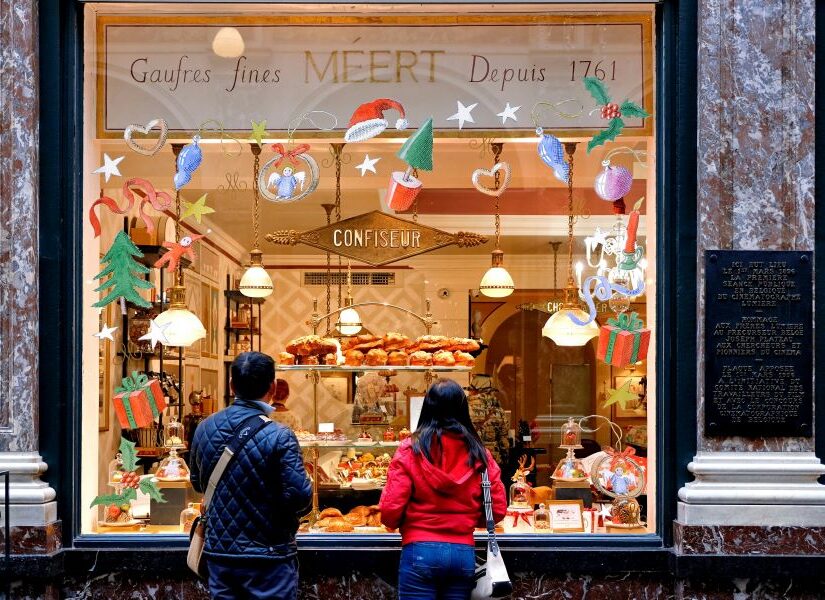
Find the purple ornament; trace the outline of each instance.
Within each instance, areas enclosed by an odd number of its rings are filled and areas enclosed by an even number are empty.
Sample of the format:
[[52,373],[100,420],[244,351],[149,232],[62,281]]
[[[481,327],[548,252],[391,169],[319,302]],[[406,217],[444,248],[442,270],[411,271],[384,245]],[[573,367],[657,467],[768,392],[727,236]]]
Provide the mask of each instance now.
[[177,158],[177,172],[174,177],[175,190],[179,190],[191,181],[192,175],[202,162],[202,152],[198,144],[201,136],[195,135],[191,143],[183,147]]
[[609,201],[615,201],[620,199],[627,195],[631,188],[633,179],[629,170],[624,167],[611,167],[609,161],[602,161],[604,168],[595,179],[594,186],[597,195],[604,200]]

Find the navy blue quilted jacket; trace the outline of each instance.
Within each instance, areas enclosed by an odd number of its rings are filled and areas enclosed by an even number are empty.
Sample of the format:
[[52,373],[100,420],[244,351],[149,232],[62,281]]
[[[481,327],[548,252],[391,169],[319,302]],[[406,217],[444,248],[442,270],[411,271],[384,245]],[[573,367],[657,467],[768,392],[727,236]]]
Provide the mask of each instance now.
[[[208,557],[220,559],[265,559],[282,560],[296,554],[295,537],[299,516],[308,511],[312,496],[311,483],[306,473],[302,455],[297,439],[290,429],[278,423],[272,422],[263,427],[244,446],[225,471],[207,510],[205,553]],[[190,459],[191,483],[197,492],[204,492],[213,469],[236,428],[248,418],[265,412],[258,402],[236,398],[233,405],[207,418],[196,429],[192,444]]]

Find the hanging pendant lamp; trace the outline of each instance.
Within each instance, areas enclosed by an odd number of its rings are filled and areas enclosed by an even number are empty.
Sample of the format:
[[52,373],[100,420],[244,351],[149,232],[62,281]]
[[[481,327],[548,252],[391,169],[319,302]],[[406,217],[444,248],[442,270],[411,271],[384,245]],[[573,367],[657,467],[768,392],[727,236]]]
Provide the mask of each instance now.
[[573,169],[574,163],[573,156],[578,144],[574,142],[566,142],[564,146],[568,159],[569,166],[568,185],[568,276],[567,283],[564,293],[564,302],[560,310],[550,316],[542,329],[542,335],[549,338],[559,346],[583,346],[599,334],[599,326],[594,320],[584,326],[577,325],[570,318],[571,313],[583,322],[589,319],[588,314],[579,307],[578,300],[578,290],[573,275],[573,231],[574,225],[573,196]]
[[[479,291],[486,296],[493,298],[502,298],[511,295],[515,289],[514,281],[509,273],[503,265],[504,253],[500,248],[500,221],[499,198],[497,194],[495,202],[495,247],[491,254],[491,266],[483,276],[479,285]],[[503,147],[503,143],[491,143],[494,154],[494,165],[498,164]],[[494,175],[495,189],[498,190],[500,186],[500,171],[496,170]]]
[[[183,282],[183,266],[180,262],[175,272],[175,283],[169,290],[169,308],[155,318],[155,323],[163,330],[165,338],[164,346],[187,347],[206,336],[206,331],[200,319],[186,307],[186,292]],[[175,204],[176,210],[176,219],[175,224],[177,241],[181,239],[180,223],[181,219],[181,212],[180,191],[176,190]]]
[[271,278],[264,268],[262,262],[263,255],[259,248],[259,191],[258,187],[259,159],[261,147],[258,143],[252,144],[251,149],[254,156],[253,179],[254,206],[253,213],[254,246],[250,253],[250,264],[243,275],[239,284],[239,290],[244,296],[255,298],[262,298],[271,295],[275,289]]
[[347,294],[344,303],[345,308],[339,314],[339,318],[336,327],[342,336],[352,336],[357,334],[362,330],[363,326],[359,313],[353,308],[351,308],[354,302],[352,297],[351,280],[351,268],[348,262],[347,271]]

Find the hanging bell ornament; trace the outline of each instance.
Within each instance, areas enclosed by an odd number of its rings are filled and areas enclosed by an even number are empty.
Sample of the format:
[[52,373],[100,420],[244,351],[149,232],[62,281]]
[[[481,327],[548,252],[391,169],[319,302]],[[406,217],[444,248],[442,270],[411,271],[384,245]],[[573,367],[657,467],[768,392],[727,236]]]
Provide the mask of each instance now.
[[569,165],[564,159],[564,154],[563,147],[559,139],[550,134],[543,134],[539,128],[537,131],[541,137],[538,146],[538,155],[546,165],[552,168],[557,179],[567,184],[569,174]]
[[629,170],[624,167],[618,166],[610,166],[610,161],[606,160],[602,162],[604,169],[595,177],[594,187],[598,196],[604,200],[614,202],[622,198],[628,194],[631,188],[633,179]]
[[200,135],[194,135],[191,143],[183,147],[177,158],[177,171],[174,177],[175,190],[180,190],[191,181],[192,175],[202,162],[202,151],[198,143],[200,140]]

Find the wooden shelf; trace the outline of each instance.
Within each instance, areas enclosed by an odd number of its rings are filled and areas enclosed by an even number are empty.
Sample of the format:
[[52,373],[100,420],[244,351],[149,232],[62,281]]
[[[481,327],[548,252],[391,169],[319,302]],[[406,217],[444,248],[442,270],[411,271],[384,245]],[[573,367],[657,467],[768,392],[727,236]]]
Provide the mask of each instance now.
[[468,372],[472,371],[473,367],[418,366],[349,366],[344,365],[340,366],[334,365],[276,365],[276,371],[315,371],[339,373],[392,371],[399,372]]

